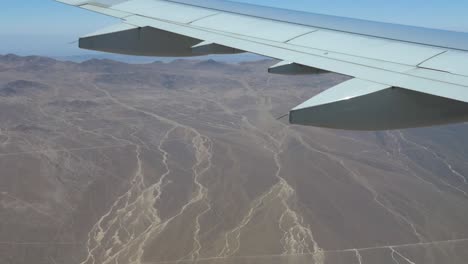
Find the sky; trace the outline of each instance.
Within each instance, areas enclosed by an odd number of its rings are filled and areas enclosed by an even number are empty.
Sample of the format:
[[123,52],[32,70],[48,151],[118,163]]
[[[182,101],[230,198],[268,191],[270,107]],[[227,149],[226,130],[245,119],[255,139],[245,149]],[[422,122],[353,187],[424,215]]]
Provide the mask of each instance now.
[[[69,6],[50,0],[2,0],[2,7],[0,13],[0,54],[13,53],[22,55],[71,56],[91,53],[77,48],[76,40],[81,36],[99,29],[119,22],[118,20]],[[304,11],[395,23],[468,32],[468,19],[466,15],[468,11],[468,1],[463,0],[316,0],[235,0],[237,1]]]

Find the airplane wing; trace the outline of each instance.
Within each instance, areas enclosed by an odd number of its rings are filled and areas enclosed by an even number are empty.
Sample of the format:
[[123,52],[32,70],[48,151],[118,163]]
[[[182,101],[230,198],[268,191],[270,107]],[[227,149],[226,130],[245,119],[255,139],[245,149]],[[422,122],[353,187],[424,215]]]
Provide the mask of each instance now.
[[219,0],[58,0],[64,3],[121,19],[122,23],[80,38],[79,44],[81,48],[115,53],[154,56],[196,56],[210,54],[229,54],[249,52],[277,59],[281,62],[267,70],[271,73],[282,74],[314,74],[322,72],[334,72],[354,77],[310,99],[291,110],[289,115],[290,123],[341,129],[364,130],[379,130],[426,126],[468,121],[468,33],[461,33],[308,13]]

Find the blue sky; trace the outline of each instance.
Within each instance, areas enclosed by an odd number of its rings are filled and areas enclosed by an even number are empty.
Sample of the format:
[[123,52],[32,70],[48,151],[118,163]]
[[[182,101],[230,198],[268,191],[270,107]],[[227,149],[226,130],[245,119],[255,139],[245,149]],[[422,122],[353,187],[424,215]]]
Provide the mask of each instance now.
[[[114,19],[90,12],[58,3],[51,0],[2,0],[2,9],[0,17],[0,54],[11,53],[17,53],[23,55],[31,54],[57,56],[77,55],[90,52],[77,49],[75,44],[70,44],[80,36],[111,24],[119,22]],[[468,31],[468,1],[464,0],[333,0],[236,0],[238,1],[305,11],[366,19],[412,25],[463,31]]]

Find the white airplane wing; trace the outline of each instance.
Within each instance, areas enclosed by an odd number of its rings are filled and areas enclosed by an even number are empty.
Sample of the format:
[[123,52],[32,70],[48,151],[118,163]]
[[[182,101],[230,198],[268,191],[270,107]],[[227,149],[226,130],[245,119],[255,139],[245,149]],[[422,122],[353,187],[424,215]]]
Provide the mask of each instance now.
[[121,19],[123,23],[80,38],[79,44],[81,48],[115,53],[154,56],[194,56],[210,54],[227,54],[243,52],[250,52],[282,60],[279,64],[273,66],[267,71],[279,74],[312,74],[327,71],[355,77],[312,98],[291,110],[289,117],[292,124],[296,124],[355,130],[379,130],[426,126],[468,121],[468,34],[330,16],[216,0],[59,0],[65,3]]

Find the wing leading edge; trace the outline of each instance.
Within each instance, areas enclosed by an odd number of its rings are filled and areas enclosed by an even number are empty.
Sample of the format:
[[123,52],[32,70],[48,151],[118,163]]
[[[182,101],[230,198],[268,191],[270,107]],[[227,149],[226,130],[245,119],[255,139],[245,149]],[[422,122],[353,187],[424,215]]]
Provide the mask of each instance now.
[[468,121],[468,34],[388,24],[298,12],[216,0],[176,0],[172,1],[156,0],[104,0],[86,1],[60,0],[65,3],[122,19],[122,24],[91,34],[80,39],[80,48],[126,54],[154,56],[196,56],[210,54],[231,54],[243,52],[251,52],[278,59],[283,61],[270,68],[269,72],[279,74],[315,74],[325,72],[335,72],[351,76],[355,78],[330,89],[291,110],[290,123],[295,124],[357,130],[379,130],[426,126]]

